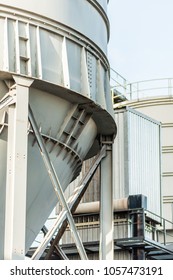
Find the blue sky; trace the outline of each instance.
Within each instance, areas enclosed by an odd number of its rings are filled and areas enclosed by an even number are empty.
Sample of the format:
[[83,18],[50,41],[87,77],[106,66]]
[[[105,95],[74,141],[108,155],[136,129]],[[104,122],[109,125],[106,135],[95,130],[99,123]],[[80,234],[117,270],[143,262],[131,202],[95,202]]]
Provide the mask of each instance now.
[[164,78],[173,77],[173,0],[109,0],[108,13],[111,29],[111,35],[108,47],[108,57],[112,68],[125,77],[128,81],[132,82],[142,80],[156,78]]

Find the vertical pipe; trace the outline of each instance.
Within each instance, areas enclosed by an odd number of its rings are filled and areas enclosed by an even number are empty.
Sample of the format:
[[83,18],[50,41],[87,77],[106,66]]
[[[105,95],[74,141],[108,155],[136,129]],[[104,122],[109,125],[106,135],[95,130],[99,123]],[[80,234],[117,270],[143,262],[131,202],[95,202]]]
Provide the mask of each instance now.
[[114,253],[113,232],[113,197],[112,176],[112,145],[107,145],[107,154],[105,158],[101,161],[101,188],[100,209],[100,259],[103,260],[113,260],[114,258]]

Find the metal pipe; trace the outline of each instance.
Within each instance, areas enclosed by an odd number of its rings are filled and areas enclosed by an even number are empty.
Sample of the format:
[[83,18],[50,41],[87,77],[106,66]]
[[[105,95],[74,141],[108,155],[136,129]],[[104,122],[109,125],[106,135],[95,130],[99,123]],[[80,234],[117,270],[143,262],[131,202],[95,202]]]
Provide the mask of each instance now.
[[[95,202],[80,203],[76,210],[74,214],[86,214],[95,213],[99,213],[100,209],[100,202],[98,201],[93,201]],[[128,198],[121,198],[123,199],[119,199],[113,200],[113,211],[123,210],[127,210],[128,208]]]

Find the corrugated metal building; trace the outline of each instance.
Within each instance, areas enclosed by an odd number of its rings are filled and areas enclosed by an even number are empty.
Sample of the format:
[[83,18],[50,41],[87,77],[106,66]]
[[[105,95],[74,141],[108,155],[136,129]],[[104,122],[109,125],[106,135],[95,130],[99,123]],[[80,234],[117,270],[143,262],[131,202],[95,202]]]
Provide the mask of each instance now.
[[139,112],[128,107],[115,110],[115,119],[118,130],[117,137],[114,144],[114,198],[120,198],[130,196],[128,195],[142,194],[147,197],[147,209],[161,216],[162,212],[161,206],[162,202],[161,193],[161,150],[160,135],[161,131],[159,122],[154,120]]
[[[173,178],[173,156],[172,158],[173,152],[173,116],[172,112],[173,108],[173,99],[171,95],[170,97],[169,92],[163,96],[159,96],[147,98],[139,98],[139,100],[134,100],[128,101],[128,106],[144,114],[161,122],[161,128],[162,134],[161,132],[162,156],[162,172],[163,198],[163,216],[167,219],[173,222],[173,194],[172,190]],[[171,224],[169,224],[169,228],[172,228]]]

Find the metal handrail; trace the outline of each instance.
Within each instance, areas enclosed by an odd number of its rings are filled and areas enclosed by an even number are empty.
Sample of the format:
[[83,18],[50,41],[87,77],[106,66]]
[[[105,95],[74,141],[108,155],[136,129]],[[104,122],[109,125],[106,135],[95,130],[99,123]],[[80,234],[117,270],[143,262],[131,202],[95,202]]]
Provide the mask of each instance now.
[[165,221],[166,222],[171,224],[172,226],[172,230],[173,228],[173,222],[169,221],[168,219],[161,217],[163,216],[159,216],[159,215],[154,213],[149,210],[146,210],[145,208],[145,212],[148,213],[149,213],[158,218]]
[[[154,227],[153,223],[151,226],[152,230],[152,231],[156,233],[157,237],[157,240],[153,239],[153,241],[155,241],[159,242],[159,243],[164,245],[173,244],[173,234],[168,233],[169,228],[170,229],[173,230],[173,223],[170,221],[150,211],[143,208],[132,209],[132,213],[140,213],[138,212],[144,213],[145,217],[145,219],[143,219],[144,225],[143,224],[144,230],[145,232],[146,230],[146,226],[149,225],[146,221],[147,219],[148,218],[154,221],[155,220],[157,221]],[[170,237],[172,238],[171,242],[167,242],[167,238]],[[159,239],[159,237],[159,233],[161,233],[161,235]],[[160,223],[157,222],[160,220]],[[162,237],[163,240],[161,240]],[[167,226],[170,225],[169,227]],[[158,227],[159,226],[161,227]]]
[[[114,83],[111,87],[112,91],[112,100],[114,100],[114,95],[115,91],[117,91],[124,96],[129,100],[140,99],[146,97],[165,96],[163,95],[173,96],[173,79],[172,77],[166,78],[150,79],[142,80],[130,83],[121,75],[117,72],[111,68],[111,74],[110,83]],[[114,74],[116,74],[115,78]]]

